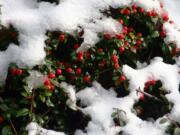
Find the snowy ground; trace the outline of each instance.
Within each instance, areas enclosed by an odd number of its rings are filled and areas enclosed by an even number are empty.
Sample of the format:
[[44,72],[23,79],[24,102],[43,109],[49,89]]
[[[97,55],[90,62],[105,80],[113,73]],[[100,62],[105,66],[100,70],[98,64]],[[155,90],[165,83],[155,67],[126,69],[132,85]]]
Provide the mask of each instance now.
[[[86,49],[90,47],[98,41],[97,33],[100,32],[107,31],[111,33],[115,33],[120,31],[118,23],[110,18],[105,17],[100,13],[99,9],[107,9],[109,5],[116,7],[130,5],[133,3],[143,6],[147,10],[155,9],[160,15],[162,12],[158,0],[81,0],[64,0],[58,5],[42,2],[37,4],[36,0],[0,0],[0,5],[2,5],[2,13],[0,17],[2,24],[6,26],[12,24],[17,28],[20,33],[19,39],[20,45],[19,47],[15,45],[11,44],[7,50],[3,52],[0,52],[0,79],[2,83],[6,77],[8,64],[15,61],[20,66],[33,66],[42,62],[45,57],[44,46],[45,46],[44,42],[46,38],[45,34],[46,30],[59,30],[71,33],[72,34],[80,29],[79,25],[85,29],[84,40],[80,49]],[[172,111],[169,115],[172,119],[180,120],[180,95],[178,91],[180,81],[180,77],[178,73],[180,69],[177,65],[170,65],[163,63],[161,58],[154,58],[151,64],[144,68],[136,70],[124,64],[123,71],[124,73],[130,81],[130,86],[129,88],[131,92],[128,97],[121,98],[117,98],[115,93],[113,90],[109,91],[104,90],[98,83],[94,82],[94,87],[85,89],[76,94],[76,97],[81,100],[81,103],[86,106],[82,111],[86,114],[90,115],[92,120],[91,120],[86,128],[86,131],[77,130],[75,135],[115,135],[123,129],[124,135],[166,135],[164,130],[168,124],[168,122],[164,124],[159,124],[160,118],[154,122],[143,121],[130,111],[134,103],[139,100],[139,95],[136,95],[135,89],[140,88],[144,89],[144,83],[152,78],[154,79],[161,80],[165,89],[170,91],[170,94],[166,95],[169,101],[174,102],[174,107]],[[180,28],[180,0],[162,0],[164,3],[167,10],[177,26]],[[180,33],[175,25],[166,24],[164,25],[168,35],[166,42],[175,41],[180,49]],[[113,111],[113,108],[119,108],[125,111],[128,114],[122,114],[127,124],[125,127],[119,127],[115,126],[112,120],[111,115]],[[42,128],[35,123],[31,123],[27,128],[29,131],[29,135],[34,135],[38,132],[42,131],[41,134],[56,135],[62,135],[65,133],[58,133],[54,131],[50,131]],[[176,61],[180,64],[180,59]],[[138,73],[139,78],[136,77]],[[101,21],[100,18],[104,18]]]

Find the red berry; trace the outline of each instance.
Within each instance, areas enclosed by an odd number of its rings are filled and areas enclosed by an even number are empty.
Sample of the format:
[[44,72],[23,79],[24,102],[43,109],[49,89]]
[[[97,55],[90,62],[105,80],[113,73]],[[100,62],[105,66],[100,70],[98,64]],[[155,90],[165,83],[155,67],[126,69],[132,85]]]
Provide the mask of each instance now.
[[90,76],[89,75],[85,75],[83,78],[83,81],[87,83],[91,82],[90,81]]
[[111,58],[114,63],[117,63],[118,61],[118,56],[116,55],[112,55],[112,57]]
[[125,24],[124,23],[123,19],[119,19],[119,23],[121,24]]
[[160,33],[160,35],[162,38],[166,37],[166,31],[164,30],[163,29]]
[[78,52],[77,55],[78,57],[83,56],[83,52]]
[[104,67],[106,63],[105,59],[104,59],[98,64],[99,66],[99,67],[103,68]]
[[73,71],[73,69],[69,67],[70,68],[68,68],[65,70],[69,73],[72,73]]
[[124,9],[122,9],[119,11],[121,15],[122,14],[124,13]]
[[130,13],[132,12],[128,9],[125,9],[123,12],[123,14],[128,15],[132,14]]
[[83,53],[82,52],[78,52],[77,55],[77,60],[79,61],[83,61]]
[[137,14],[137,9],[133,9],[133,13],[136,14]]
[[145,83],[145,86],[148,87],[151,85],[150,81],[149,81]]
[[120,67],[118,63],[115,63],[114,65],[114,69],[118,69]]
[[164,6],[162,2],[160,2],[160,7],[163,8]]
[[153,9],[152,14],[154,17],[158,16],[158,13],[154,10]]
[[167,13],[166,12],[162,14],[162,17],[164,21],[168,21],[169,19],[169,17]]
[[50,91],[52,92],[55,88],[54,85],[50,84],[51,85],[47,85],[46,88]]
[[128,32],[132,32],[134,29],[131,27],[129,27],[128,30]]
[[98,50],[98,53],[102,53],[103,51],[103,49],[102,48],[98,48],[97,52]]
[[116,38],[120,40],[124,39],[124,35],[122,34],[116,34]]
[[126,76],[125,75],[121,75],[119,79],[120,79],[121,83],[122,82],[126,81]]
[[111,39],[111,35],[107,33],[104,33],[104,39],[109,40]]
[[128,46],[129,44],[126,40],[124,43],[125,46]]
[[152,16],[152,12],[150,11],[148,11],[147,14],[147,16],[151,17]]
[[132,6],[132,9],[136,9],[137,7],[136,3],[135,5],[134,3]]
[[47,86],[51,84],[50,80],[48,79],[47,78],[44,82],[44,86],[45,85]]
[[48,76],[48,78],[52,79],[56,77],[54,73],[49,73]]
[[122,45],[120,48],[119,46],[119,52],[122,53],[126,50],[125,49]]
[[60,69],[56,69],[56,73],[57,75],[61,75],[62,74],[62,70]]
[[144,101],[145,97],[143,93],[140,93],[140,98],[138,98],[142,101]]
[[86,54],[86,58],[89,59],[91,58],[91,53],[87,51]]
[[79,44],[75,44],[74,47],[74,49],[78,49],[80,45]]
[[82,60],[83,62],[83,56],[79,56],[78,55],[77,60],[81,62]]
[[144,11],[144,8],[139,8],[139,12],[142,13],[144,13],[145,9]]
[[22,75],[23,74],[23,70],[19,69],[16,69],[15,74],[18,75]]
[[64,42],[65,38],[65,35],[64,34],[60,34],[58,39],[60,40],[58,41]]
[[138,38],[139,37],[142,37],[142,33],[138,32],[140,33],[137,33]]
[[75,72],[77,74],[75,75],[80,75],[82,73],[82,69],[81,68],[77,68]]
[[152,80],[150,81],[151,85],[155,85],[156,84],[156,80]]
[[1,115],[0,117],[0,123],[1,125],[4,121],[4,119]]
[[138,46],[142,44],[142,41],[138,39],[137,41],[136,39],[136,45],[138,45]]
[[127,34],[128,30],[128,27],[124,26],[122,30],[122,33]]

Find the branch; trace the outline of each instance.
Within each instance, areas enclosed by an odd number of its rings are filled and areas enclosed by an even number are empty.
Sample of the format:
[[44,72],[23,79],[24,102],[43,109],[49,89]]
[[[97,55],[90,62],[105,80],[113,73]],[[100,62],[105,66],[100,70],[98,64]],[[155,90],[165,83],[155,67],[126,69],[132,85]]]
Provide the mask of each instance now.
[[141,93],[148,97],[158,101],[163,102],[163,101],[155,96],[152,95],[148,93],[141,90],[139,89],[141,88],[137,89],[136,90],[136,91]]
[[167,119],[173,124],[177,127],[179,127],[180,129],[179,123],[178,125],[176,121],[172,119],[167,115]]
[[10,120],[12,119],[9,120],[14,133],[16,134],[14,135],[18,135],[17,131],[12,121]]

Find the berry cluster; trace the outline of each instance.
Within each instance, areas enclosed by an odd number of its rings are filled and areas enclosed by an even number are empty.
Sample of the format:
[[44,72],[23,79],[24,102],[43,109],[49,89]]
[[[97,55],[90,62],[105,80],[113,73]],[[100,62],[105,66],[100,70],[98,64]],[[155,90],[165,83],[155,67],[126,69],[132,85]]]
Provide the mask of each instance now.
[[[175,43],[167,44],[163,41],[166,36],[166,32],[163,28],[163,22],[173,23],[169,18],[167,12],[160,15],[155,10],[147,12],[141,7],[134,4],[130,7],[111,9],[107,12],[103,12],[106,16],[111,16],[119,22],[122,26],[122,32],[111,34],[107,32],[98,33],[100,41],[93,47],[84,52],[77,52],[77,50],[83,41],[83,30],[73,36],[63,32],[55,31],[56,32],[48,31],[47,33],[48,39],[45,41],[46,45],[45,50],[47,54],[44,64],[33,67],[33,69],[25,68],[19,68],[13,64],[10,66],[8,75],[5,86],[2,89],[0,100],[0,125],[1,123],[0,129],[3,133],[6,129],[10,133],[14,132],[22,135],[25,131],[21,128],[28,124],[28,121],[36,121],[48,128],[74,133],[77,124],[72,124],[73,120],[68,120],[68,114],[73,114],[73,117],[70,118],[77,122],[77,115],[82,119],[78,120],[83,125],[87,122],[84,117],[67,108],[66,101],[68,97],[67,95],[60,86],[61,82],[66,82],[75,86],[77,90],[81,90],[81,89],[91,85],[93,81],[98,81],[104,88],[114,87],[118,93],[118,96],[125,96],[128,90],[128,81],[122,70],[124,63],[134,68],[137,68],[137,62],[144,62],[149,63],[151,58],[158,56],[163,57],[165,62],[172,64],[176,61],[171,57],[177,55],[177,50]],[[165,107],[160,111],[157,109],[163,105],[158,102],[152,102],[145,93],[137,93],[141,94],[140,101],[134,107],[137,113],[144,119],[151,116],[147,103],[153,106],[156,104],[155,110],[161,115],[169,111]],[[26,79],[32,70],[35,70],[39,72],[44,76],[43,85],[37,88],[30,89]],[[159,87],[159,82],[155,80],[151,80],[145,84],[145,92],[161,99],[164,93]],[[12,38],[17,38],[16,33],[11,33]],[[160,115],[154,114],[153,117],[159,116]],[[141,113],[146,111],[146,114]]]

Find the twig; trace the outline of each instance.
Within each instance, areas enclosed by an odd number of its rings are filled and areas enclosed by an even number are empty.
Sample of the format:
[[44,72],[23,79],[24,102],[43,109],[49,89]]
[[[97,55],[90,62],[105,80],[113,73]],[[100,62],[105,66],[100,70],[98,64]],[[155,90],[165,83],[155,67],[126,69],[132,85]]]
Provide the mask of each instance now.
[[[33,105],[35,94],[35,90],[33,88],[32,93],[32,95],[30,108],[30,112],[33,113],[34,109]],[[32,118],[30,118],[30,121],[32,121]]]
[[167,114],[167,118],[172,124],[176,125],[175,126],[180,128],[180,127],[175,120],[172,120]]
[[16,135],[17,135],[17,131],[12,121],[10,120],[12,119],[9,120],[12,128],[15,134]]
[[52,109],[53,108],[49,108],[47,111],[42,114],[42,117],[49,113]]
[[158,101],[163,102],[163,101],[155,96],[152,95],[148,93],[141,90],[139,89],[141,88],[137,89],[136,91],[141,93],[150,98],[152,98]]
[[98,74],[101,74],[108,71],[112,69],[113,68],[109,68],[107,69],[102,71]]

